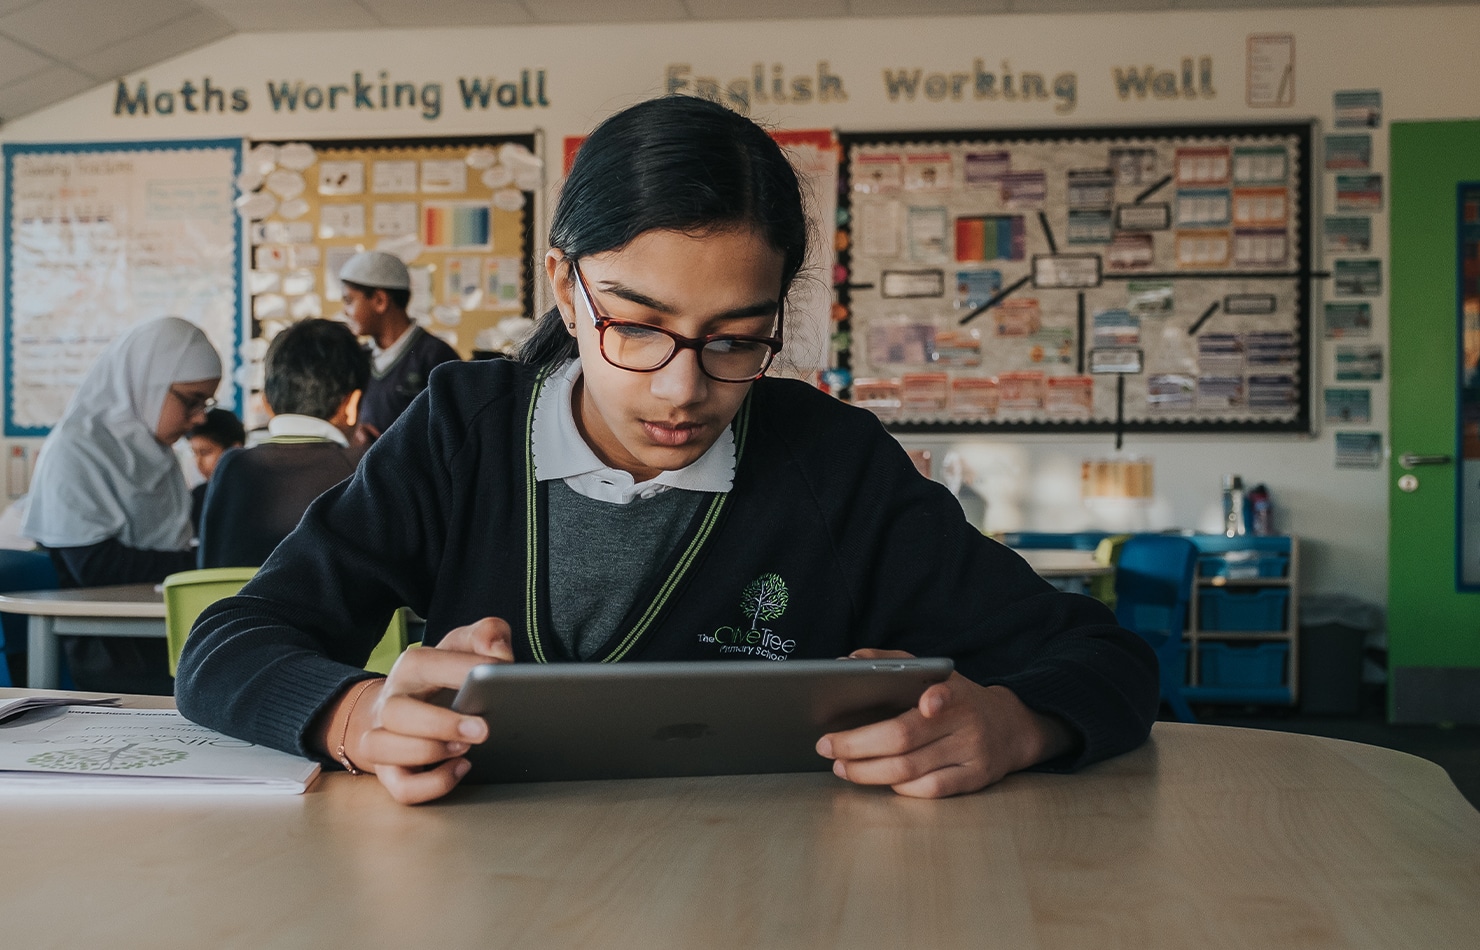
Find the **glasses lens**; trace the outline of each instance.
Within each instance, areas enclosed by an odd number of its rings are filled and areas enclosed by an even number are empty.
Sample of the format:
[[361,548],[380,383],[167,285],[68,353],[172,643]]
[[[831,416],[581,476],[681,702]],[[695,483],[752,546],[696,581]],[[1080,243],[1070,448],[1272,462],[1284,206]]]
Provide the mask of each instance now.
[[733,381],[747,381],[760,375],[768,366],[773,352],[767,344],[757,342],[722,338],[708,343],[702,350],[703,365],[706,372],[717,379]]
[[630,324],[607,325],[603,330],[602,345],[604,354],[609,361],[620,368],[639,371],[651,370],[663,364],[673,353],[676,343],[671,337],[656,329]]

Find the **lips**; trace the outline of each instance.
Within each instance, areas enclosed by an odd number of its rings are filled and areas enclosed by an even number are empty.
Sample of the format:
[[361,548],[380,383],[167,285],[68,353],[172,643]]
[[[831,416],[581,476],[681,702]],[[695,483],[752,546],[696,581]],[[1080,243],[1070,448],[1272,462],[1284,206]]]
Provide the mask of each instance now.
[[685,445],[699,437],[704,428],[702,424],[695,422],[657,422],[642,420],[641,425],[648,438],[656,444],[673,447]]

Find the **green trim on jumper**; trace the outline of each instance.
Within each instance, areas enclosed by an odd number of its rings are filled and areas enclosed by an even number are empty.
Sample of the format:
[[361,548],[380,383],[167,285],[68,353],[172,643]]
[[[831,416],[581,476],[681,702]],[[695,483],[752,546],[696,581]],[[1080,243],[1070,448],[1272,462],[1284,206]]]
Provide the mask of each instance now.
[[[533,455],[533,418],[540,392],[549,373],[547,368],[536,379],[526,420],[526,592],[525,629],[532,655],[537,663],[549,662],[542,644],[538,619],[538,586],[539,582],[537,488]],[[715,494],[697,531],[651,602],[633,627],[613,650],[598,662],[615,662],[621,660],[650,628],[694,562],[716,526],[725,507],[729,492]],[[748,393],[734,421],[736,466],[737,472],[748,432],[751,398]]]

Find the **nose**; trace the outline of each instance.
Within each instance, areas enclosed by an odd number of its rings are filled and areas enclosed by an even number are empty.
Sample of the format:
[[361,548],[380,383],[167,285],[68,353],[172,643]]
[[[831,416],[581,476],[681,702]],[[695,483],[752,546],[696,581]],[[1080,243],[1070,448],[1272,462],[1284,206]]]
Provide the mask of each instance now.
[[677,352],[668,364],[651,374],[651,392],[672,406],[686,406],[700,403],[706,398],[709,380],[700,366],[699,352],[695,349],[685,348]]

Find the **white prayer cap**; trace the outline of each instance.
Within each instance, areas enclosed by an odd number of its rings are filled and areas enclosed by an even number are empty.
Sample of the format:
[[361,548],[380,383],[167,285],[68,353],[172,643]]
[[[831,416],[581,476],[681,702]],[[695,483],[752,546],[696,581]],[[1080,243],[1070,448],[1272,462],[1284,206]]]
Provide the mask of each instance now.
[[380,251],[364,251],[356,254],[347,260],[339,272],[339,280],[374,288],[410,290],[409,273],[405,263],[393,255]]

